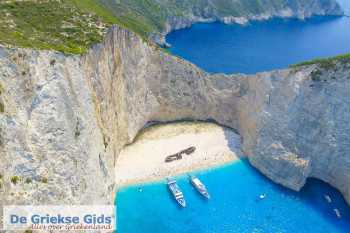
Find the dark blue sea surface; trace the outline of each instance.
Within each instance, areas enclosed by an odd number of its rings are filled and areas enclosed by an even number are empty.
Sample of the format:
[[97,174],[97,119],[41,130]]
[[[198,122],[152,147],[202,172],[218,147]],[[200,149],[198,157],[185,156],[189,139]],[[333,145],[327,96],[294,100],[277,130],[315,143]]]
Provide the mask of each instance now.
[[[220,23],[204,23],[196,24],[189,28],[175,31],[169,34],[166,39],[172,46],[169,50],[174,54],[192,62],[208,72],[221,73],[245,73],[250,74],[258,72],[288,67],[289,65],[316,58],[338,55],[344,53],[350,53],[350,17],[316,17],[305,21],[293,19],[278,19],[262,22],[254,22],[245,26],[235,25],[227,25]],[[350,8],[350,0],[343,0],[345,6]]]
[[[311,179],[300,193],[291,191],[273,183],[259,173],[243,160],[231,164],[224,167],[197,173],[198,177],[205,183],[211,195],[211,199],[208,201],[202,198],[190,184],[187,177],[183,176],[177,179],[180,187],[184,193],[187,203],[187,208],[180,208],[173,199],[167,188],[165,181],[128,187],[118,191],[116,204],[117,208],[117,219],[118,233],[341,233],[350,232],[350,210],[339,192],[320,181]],[[342,215],[341,219],[336,218],[334,211],[337,207]],[[325,200],[324,195],[332,196],[333,202],[329,203]],[[260,194],[266,194],[266,198],[262,200],[258,199]]]

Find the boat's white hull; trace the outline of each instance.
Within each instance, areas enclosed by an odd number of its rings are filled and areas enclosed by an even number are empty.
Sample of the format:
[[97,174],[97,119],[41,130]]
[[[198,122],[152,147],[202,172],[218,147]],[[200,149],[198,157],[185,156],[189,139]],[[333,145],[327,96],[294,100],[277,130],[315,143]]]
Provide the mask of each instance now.
[[181,207],[186,207],[186,202],[183,194],[176,182],[175,180],[169,180],[168,178],[168,187],[170,191],[174,197],[174,198]]
[[190,177],[191,183],[195,188],[204,198],[209,199],[210,199],[210,196],[206,188],[203,183],[201,183],[199,179],[195,177]]

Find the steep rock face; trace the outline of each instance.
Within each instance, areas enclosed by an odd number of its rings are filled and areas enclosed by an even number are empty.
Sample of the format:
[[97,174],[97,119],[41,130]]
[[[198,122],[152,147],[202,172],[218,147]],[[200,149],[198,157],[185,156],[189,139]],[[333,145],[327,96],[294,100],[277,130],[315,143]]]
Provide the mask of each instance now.
[[[298,190],[304,185],[306,177],[314,177],[326,181],[341,190],[347,200],[350,201],[350,193],[349,189],[350,183],[349,170],[350,158],[348,154],[350,148],[348,140],[350,110],[349,97],[350,61],[342,61],[332,67],[322,68],[313,68],[309,76],[304,76],[297,73],[282,79],[272,76],[268,85],[264,88],[260,85],[256,90],[263,90],[268,92],[258,92],[254,100],[265,99],[266,103],[262,105],[260,110],[253,113],[256,132],[247,132],[243,118],[241,122],[242,131],[245,145],[244,149],[252,156],[248,158],[252,164],[273,180],[294,189]],[[242,103],[248,103],[252,101],[246,100]]]
[[[321,1],[317,0],[296,0],[286,1],[262,0],[252,3],[248,1],[227,1],[210,0],[195,4],[189,5],[184,14],[184,17],[179,17],[179,19],[186,19],[190,22],[202,21],[204,19],[218,20],[227,23],[246,23],[252,20],[265,20],[274,17],[288,17],[303,19],[313,16],[322,16],[326,15],[333,16],[338,16],[343,14],[342,9],[336,1],[330,0]],[[173,18],[168,18],[169,25],[175,25],[175,29],[179,27],[179,26]],[[189,23],[184,23],[185,25]]]
[[[101,135],[95,115],[93,98],[86,83],[79,57],[67,57],[61,54],[50,52],[40,52],[18,49],[6,49],[0,48],[0,67],[1,99],[5,111],[0,114],[1,144],[0,150],[2,183],[1,192],[4,204],[38,204],[69,203],[104,203],[113,199],[107,191],[109,184],[113,184],[113,178],[108,178],[103,172],[101,158],[105,153]],[[94,189],[99,181],[98,189]]]
[[[97,99],[99,116],[101,117],[102,129],[106,129],[106,137],[113,141],[110,146],[114,146],[115,157],[124,145],[132,142],[136,135],[147,123],[157,121],[172,121],[182,119],[198,119],[202,120],[213,119],[220,121],[224,124],[238,126],[238,115],[232,108],[235,104],[239,95],[239,84],[237,80],[243,76],[209,75],[193,65],[187,62],[163,52],[153,45],[149,45],[134,34],[126,30],[114,28],[102,45],[95,46],[87,55],[82,58],[83,68],[94,95]],[[224,110],[229,114],[221,114]]]
[[[67,56],[51,52],[0,48],[0,76],[1,92],[0,99],[4,110],[0,113],[1,139],[0,154],[3,161],[0,165],[2,177],[0,190],[4,204],[61,203],[113,203],[114,187],[113,167],[121,148],[132,141],[140,129],[150,122],[186,119],[214,120],[221,124],[237,129],[242,136],[244,152],[248,154],[252,164],[274,181],[297,190],[301,188],[308,177],[315,177],[328,182],[341,191],[350,202],[350,158],[347,154],[349,146],[347,140],[350,117],[350,106],[348,101],[350,64],[344,61],[326,69],[317,66],[313,66],[263,73],[251,76],[237,75],[209,75],[191,64],[168,54],[147,43],[129,31],[113,27],[102,44],[94,46],[85,56]],[[20,178],[16,183],[13,179],[16,175]]]

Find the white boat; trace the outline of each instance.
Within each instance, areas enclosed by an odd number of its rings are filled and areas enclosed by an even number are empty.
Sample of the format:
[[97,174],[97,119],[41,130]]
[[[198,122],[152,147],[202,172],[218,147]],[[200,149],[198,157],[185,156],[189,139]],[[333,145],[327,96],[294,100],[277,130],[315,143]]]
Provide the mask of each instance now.
[[210,199],[210,196],[205,186],[198,178],[194,176],[190,176],[190,179],[191,183],[201,195],[208,199]]
[[335,207],[334,211],[337,217],[337,218],[341,218],[342,217],[340,212],[338,208],[337,210]]
[[325,194],[324,196],[325,200],[329,203],[332,203],[332,200],[330,196]]
[[177,184],[176,180],[167,178],[167,181],[168,187],[171,192],[173,195],[175,199],[181,207],[186,207],[186,202],[184,198],[184,196],[182,192]]

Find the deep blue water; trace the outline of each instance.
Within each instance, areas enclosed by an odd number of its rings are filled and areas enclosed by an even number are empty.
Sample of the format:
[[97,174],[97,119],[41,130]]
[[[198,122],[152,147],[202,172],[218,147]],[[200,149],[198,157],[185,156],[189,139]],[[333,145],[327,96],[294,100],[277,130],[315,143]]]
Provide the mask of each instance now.
[[[270,21],[250,23],[248,26],[232,25],[227,25],[220,23],[214,23],[206,24],[204,23],[196,24],[189,28],[172,32],[167,36],[167,40],[172,46],[169,50],[174,54],[189,60],[208,72],[238,73],[245,73],[250,74],[263,71],[288,67],[290,65],[315,58],[332,56],[350,52],[350,18],[346,17],[319,17],[304,21],[291,19],[287,20],[283,19],[275,19]],[[350,0],[343,0],[345,5],[350,9]]]
[[[189,183],[187,177],[178,177],[178,182],[184,193],[188,206],[182,210],[175,202],[167,189],[165,182],[128,187],[121,190],[117,193],[117,211],[118,233],[339,233],[350,232],[350,211],[341,195],[333,188],[317,180],[309,180],[308,184],[299,193],[288,190],[271,182],[253,169],[244,161],[239,161],[224,167],[204,172],[197,173],[198,177],[205,183],[212,197],[209,201],[204,200],[193,188]],[[340,220],[336,218],[333,209],[338,208],[343,216]],[[330,195],[333,199],[333,203],[329,204],[324,199],[323,194]],[[263,201],[258,198],[261,193],[268,195]],[[141,186],[143,192],[138,192]]]

